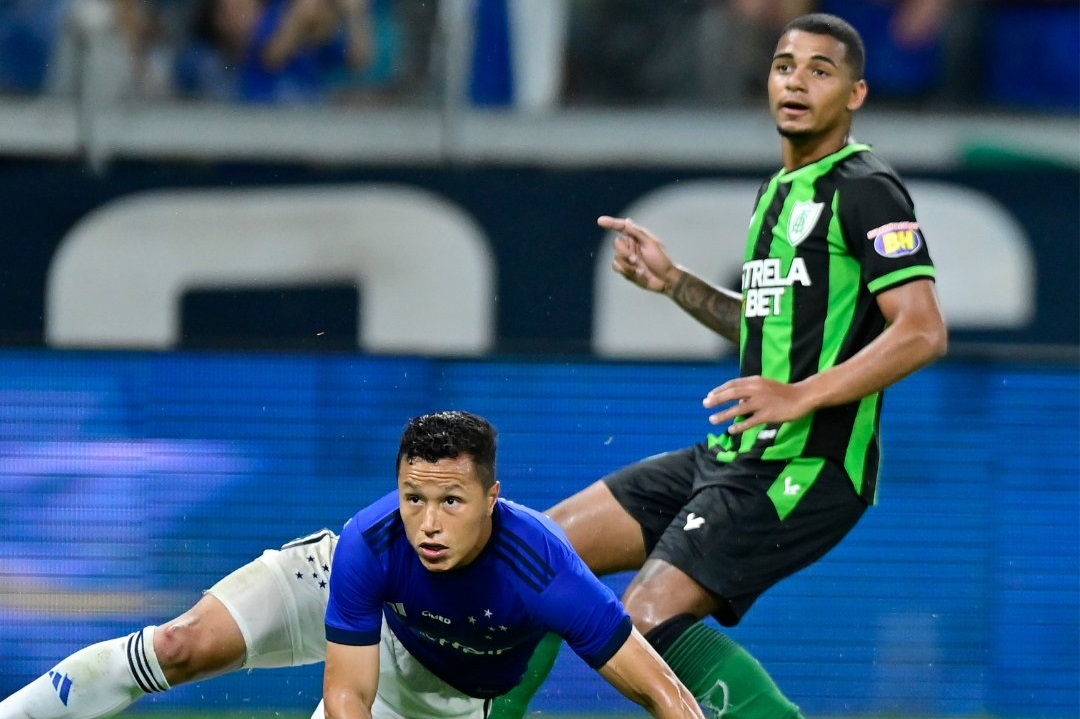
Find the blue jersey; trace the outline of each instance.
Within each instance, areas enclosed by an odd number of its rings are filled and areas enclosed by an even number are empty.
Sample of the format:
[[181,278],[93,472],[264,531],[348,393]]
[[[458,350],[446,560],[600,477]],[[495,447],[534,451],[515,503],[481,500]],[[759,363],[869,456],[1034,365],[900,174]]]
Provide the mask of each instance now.
[[481,698],[503,695],[521,681],[531,654],[544,634],[557,633],[589,665],[597,669],[611,658],[631,633],[631,620],[617,597],[592,574],[555,523],[538,512],[500,498],[495,506],[491,539],[471,564],[442,573],[426,570],[407,538],[399,512],[398,495],[395,491],[357,513],[345,526],[335,553],[326,618],[326,639],[341,644],[360,646],[378,644],[383,616],[402,645],[431,672],[466,695]]

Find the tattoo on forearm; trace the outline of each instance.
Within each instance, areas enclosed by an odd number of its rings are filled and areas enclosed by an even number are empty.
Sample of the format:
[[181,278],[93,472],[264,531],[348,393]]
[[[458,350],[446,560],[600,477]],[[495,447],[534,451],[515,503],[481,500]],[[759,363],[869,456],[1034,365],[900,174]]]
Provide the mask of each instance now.
[[672,297],[681,308],[701,323],[734,343],[738,344],[741,322],[741,299],[733,293],[727,293],[705,282],[699,278],[687,272],[682,275],[672,290]]

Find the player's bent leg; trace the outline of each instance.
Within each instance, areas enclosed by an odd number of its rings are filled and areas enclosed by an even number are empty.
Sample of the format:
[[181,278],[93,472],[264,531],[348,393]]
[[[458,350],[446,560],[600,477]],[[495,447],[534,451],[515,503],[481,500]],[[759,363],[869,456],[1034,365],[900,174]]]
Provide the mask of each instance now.
[[[236,618],[217,596],[207,594],[193,607],[176,618],[157,627],[152,626],[123,638],[99,643],[83,649],[62,661],[48,673],[0,704],[0,717],[7,719],[97,719],[114,716],[148,693],[161,692],[183,683],[222,675],[244,666],[248,654],[245,639]],[[285,603],[271,598],[278,589],[269,567],[253,562],[237,570],[221,581],[211,591],[218,591],[235,606],[250,606],[248,597],[256,595],[269,607],[278,607]]]
[[338,537],[325,530],[266,553],[217,582],[193,608],[159,628],[151,626],[127,636],[82,648],[0,704],[0,719],[102,719],[116,715],[146,694],[168,690],[176,684],[223,674],[241,667],[280,667],[321,662],[325,657],[324,619],[330,566]]
[[595,574],[602,575],[620,571],[639,568],[645,560],[646,550],[641,525],[626,511],[603,481],[599,481],[545,511],[565,531],[573,547]]
[[329,574],[337,537],[327,529],[284,545],[280,550],[267,550],[258,558],[231,573],[215,584],[191,610],[158,629],[155,635],[154,647],[166,677],[171,684],[215,677],[241,668],[278,668],[314,663],[325,659],[324,619],[328,595]]
[[649,559],[624,594],[624,602],[637,627],[701,704],[717,718],[734,719],[795,719],[801,717],[798,708],[783,695],[761,664],[744,649],[725,634],[703,624],[700,619],[716,611],[721,601],[681,570],[661,560]]
[[83,648],[63,660],[47,673],[0,703],[0,719],[100,719],[113,716],[147,693],[164,691],[170,688],[153,650],[155,627],[151,626],[125,637],[113,639]]
[[660,538],[681,511],[694,490],[694,481],[702,463],[716,464],[707,447],[702,444],[653,456],[617,470],[548,510],[547,514],[564,529],[575,549],[595,574],[602,575],[614,572],[640,568]]
[[280,550],[267,550],[257,559],[234,572],[209,589],[207,594],[217,599],[228,611],[243,638],[246,649],[243,665],[247,669],[299,666],[323,661],[326,655],[325,618],[333,553],[338,539],[332,531],[324,530],[284,545]]
[[219,599],[207,594],[189,610],[175,619],[157,628],[154,634],[154,648],[156,657],[169,684],[173,686],[183,683],[214,677],[239,669],[244,663],[246,655],[245,640],[235,620]]

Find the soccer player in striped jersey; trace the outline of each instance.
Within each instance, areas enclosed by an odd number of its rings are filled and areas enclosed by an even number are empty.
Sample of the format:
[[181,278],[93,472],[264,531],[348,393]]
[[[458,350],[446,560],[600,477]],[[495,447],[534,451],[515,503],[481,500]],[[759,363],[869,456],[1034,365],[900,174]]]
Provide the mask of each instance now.
[[[713,388],[703,399],[713,425],[728,425],[696,446],[649,459],[613,473],[548,512],[565,529],[575,548],[597,574],[640,568],[622,598],[639,629],[705,706],[726,718],[773,719],[801,716],[756,660],[730,638],[699,621],[710,614],[726,627],[737,624],[762,591],[822,557],[848,533],[876,497],[879,457],[878,425],[884,389],[946,353],[947,333],[934,288],[935,271],[908,192],[893,170],[850,134],[854,115],[866,98],[863,42],[855,29],[835,15],[811,14],[792,20],[778,41],[768,78],[769,105],[779,134],[784,166],[763,184],[751,213],[740,294],[715,287],[673,262],[658,238],[629,219],[600,217],[599,225],[616,233],[614,269],[642,288],[664,294],[701,323],[740,346],[740,376]],[[537,676],[544,676],[544,656],[533,661]]]
[[359,512],[345,526],[336,551],[326,616],[325,715],[330,719],[485,719],[492,699],[518,684],[538,643],[548,632],[562,636],[581,658],[630,699],[646,707],[654,717],[704,718],[695,700],[639,634],[616,596],[590,572],[556,525],[544,515],[499,498],[500,485],[495,476],[495,430],[486,420],[466,412],[442,412],[413,419],[403,434],[397,460],[398,489]]

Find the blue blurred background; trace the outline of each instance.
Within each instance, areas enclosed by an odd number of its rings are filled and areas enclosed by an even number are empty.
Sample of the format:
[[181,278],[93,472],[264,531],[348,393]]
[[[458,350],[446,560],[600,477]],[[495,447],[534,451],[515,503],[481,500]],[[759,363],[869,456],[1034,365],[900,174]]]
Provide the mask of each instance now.
[[[10,692],[80,645],[174,615],[215,580],[271,547],[324,526],[338,529],[355,509],[393,487],[395,446],[406,418],[437,408],[464,408],[487,415],[501,431],[499,473],[507,497],[544,509],[622,464],[694,441],[708,429],[698,402],[700,390],[735,372],[734,364],[460,360],[254,354],[114,354],[7,352],[1,355],[2,441],[0,647],[5,663],[0,693]],[[1073,369],[1011,362],[947,361],[899,384],[889,397],[883,429],[887,443],[880,503],[825,561],[770,591],[733,635],[752,649],[810,716],[897,712],[909,716],[1069,717],[1080,701],[1076,606],[1077,548],[1078,379]],[[310,708],[319,698],[321,666],[306,669],[265,671],[208,681],[146,700],[160,707]],[[615,711],[627,704],[566,650],[535,707],[551,713]]]
[[[660,298],[636,291],[609,271],[609,239],[594,226],[597,214],[630,214],[663,237],[676,257],[718,283],[735,286],[753,191],[780,162],[777,139],[765,113],[763,82],[777,32],[794,15],[814,8],[846,15],[866,37],[871,95],[854,129],[908,180],[939,272],[939,290],[952,335],[951,357],[892,389],[884,406],[885,464],[880,504],[827,559],[770,591],[735,632],[809,715],[1076,717],[1080,704],[1080,5],[1072,1],[940,3],[935,0],[682,0],[376,0],[351,28],[338,25],[271,68],[256,50],[284,21],[292,0],[10,0],[0,3],[0,643],[0,697],[18,688],[79,647],[169,618],[218,578],[272,546],[344,519],[390,486],[398,434],[408,416],[448,406],[483,412],[502,430],[500,471],[509,497],[543,508],[626,462],[693,442],[707,430],[699,397],[736,371],[731,352]],[[216,679],[145,701],[153,709],[308,709],[318,697],[321,667]],[[549,714],[620,712],[629,706],[566,653],[536,703]]]

